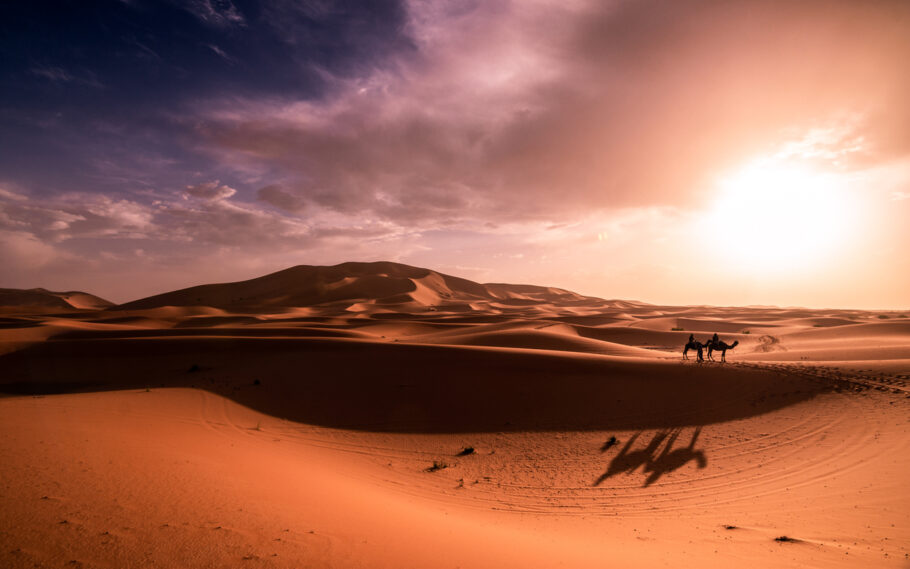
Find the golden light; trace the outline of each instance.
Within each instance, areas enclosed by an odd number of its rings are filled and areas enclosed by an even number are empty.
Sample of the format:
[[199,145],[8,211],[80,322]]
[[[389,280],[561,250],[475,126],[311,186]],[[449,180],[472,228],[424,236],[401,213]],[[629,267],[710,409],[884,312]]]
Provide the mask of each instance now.
[[834,173],[822,172],[803,165],[768,159],[754,161],[720,179],[715,200],[701,226],[707,250],[722,257],[721,261],[740,269],[759,272],[786,271],[810,267],[828,259],[844,241],[845,230],[850,224],[851,213],[844,180]]

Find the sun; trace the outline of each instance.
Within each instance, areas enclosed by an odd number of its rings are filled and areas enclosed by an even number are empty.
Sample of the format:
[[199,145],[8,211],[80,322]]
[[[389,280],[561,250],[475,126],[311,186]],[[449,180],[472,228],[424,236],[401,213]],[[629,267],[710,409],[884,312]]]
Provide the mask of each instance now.
[[778,270],[787,271],[810,267],[830,257],[843,241],[850,214],[850,209],[844,182],[836,173],[823,172],[801,164],[781,162],[769,159],[754,161],[720,178],[714,199],[700,225],[709,244],[707,250],[724,254],[727,262],[742,269],[765,272]]

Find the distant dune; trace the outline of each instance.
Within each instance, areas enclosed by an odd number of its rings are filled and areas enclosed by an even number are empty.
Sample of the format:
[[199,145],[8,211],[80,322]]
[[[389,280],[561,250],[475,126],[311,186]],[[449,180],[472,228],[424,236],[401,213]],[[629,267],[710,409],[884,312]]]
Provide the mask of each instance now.
[[[675,567],[898,567],[910,554],[910,435],[910,313],[763,307],[662,306],[587,297],[557,288],[472,281],[402,264],[380,262],[296,267],[247,281],[192,287],[115,306],[87,293],[2,290],[0,296],[0,567],[361,567],[398,568]],[[690,334],[703,343],[714,333],[736,347],[703,363],[681,351]]]
[[114,303],[88,293],[78,291],[60,292],[50,291],[42,288],[22,289],[0,288],[0,312],[27,312],[60,310],[64,311],[73,310],[98,310],[112,307]]
[[527,285],[492,284],[486,285],[430,270],[392,262],[376,262],[366,263],[350,262],[332,266],[298,266],[250,280],[231,283],[202,285],[128,302],[117,307],[122,310],[144,309],[165,306],[207,306],[221,308],[270,308],[310,306],[320,304],[349,302],[353,304],[366,302],[383,305],[410,305],[416,307],[466,306],[479,302],[499,302],[511,306],[521,306],[545,302],[564,303],[578,302],[595,303],[600,300],[556,288]]

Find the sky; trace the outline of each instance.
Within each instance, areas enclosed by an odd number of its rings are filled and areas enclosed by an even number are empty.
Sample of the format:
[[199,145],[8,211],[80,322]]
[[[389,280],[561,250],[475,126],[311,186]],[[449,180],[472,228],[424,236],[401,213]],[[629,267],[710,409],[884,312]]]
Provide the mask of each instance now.
[[644,0],[400,1],[91,0],[59,1],[0,2],[0,287],[83,290],[120,302],[197,284],[243,280],[299,264],[328,265],[349,261],[392,260],[477,280],[558,286],[589,295],[666,304],[763,305],[902,310],[910,307],[910,5],[906,1]]

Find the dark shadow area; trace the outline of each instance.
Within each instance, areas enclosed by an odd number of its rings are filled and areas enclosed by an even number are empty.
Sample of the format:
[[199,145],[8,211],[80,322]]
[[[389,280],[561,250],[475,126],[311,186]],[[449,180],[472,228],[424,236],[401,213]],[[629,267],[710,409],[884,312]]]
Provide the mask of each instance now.
[[623,447],[617,456],[612,459],[607,469],[595,482],[595,486],[599,485],[607,479],[621,473],[630,473],[634,471],[639,467],[646,466],[656,452],[660,445],[667,436],[666,432],[661,431],[657,433],[645,447],[634,451],[630,450],[640,436],[640,432],[632,436]]
[[38,326],[43,324],[43,322],[33,319],[19,318],[12,318],[0,317],[0,329],[8,329],[29,328]]
[[159,338],[224,337],[242,340],[246,338],[298,337],[303,338],[325,337],[332,338],[357,338],[366,335],[352,330],[334,327],[248,327],[221,327],[217,328],[201,327],[180,327],[160,329],[142,329],[86,330],[70,330],[57,333],[51,337],[53,341],[78,340],[98,340],[102,339],[119,340],[137,340],[145,338]]
[[682,430],[677,428],[671,433],[666,445],[660,454],[646,465],[645,472],[650,474],[643,485],[648,486],[656,481],[665,474],[680,468],[689,462],[694,461],[699,469],[707,467],[707,459],[704,451],[694,449],[702,427],[697,427],[694,431],[688,447],[672,449]]
[[104,385],[83,381],[45,383],[31,382],[19,382],[3,383],[0,387],[0,396],[5,395],[30,395],[28,396],[61,394],[92,391],[102,391],[106,390]]
[[[332,338],[172,337],[109,338],[80,333],[78,339],[50,340],[0,357],[0,393],[24,394],[159,387],[197,387],[216,393],[270,415],[315,425],[387,432],[491,432],[506,431],[667,429],[713,423],[757,415],[810,399],[829,387],[812,379],[738,367],[700,367],[674,362],[624,359],[535,351],[374,342]],[[650,460],[658,477],[688,456],[669,451]],[[187,373],[195,364],[200,371]]]
[[41,320],[54,319],[90,320],[94,317],[99,316],[105,313],[105,309],[83,309],[71,308],[62,313],[58,310],[41,310],[41,309],[17,311],[4,311],[5,315],[13,317],[21,317]]
[[672,449],[682,432],[681,428],[657,431],[645,447],[635,450],[631,450],[642,433],[637,433],[625,444],[616,457],[610,463],[607,470],[595,481],[594,486],[600,485],[608,478],[621,473],[632,473],[641,466],[647,477],[643,485],[646,487],[654,483],[663,475],[678,469],[690,462],[695,461],[699,469],[707,467],[707,459],[704,451],[694,449],[702,427],[696,427],[688,446]]

